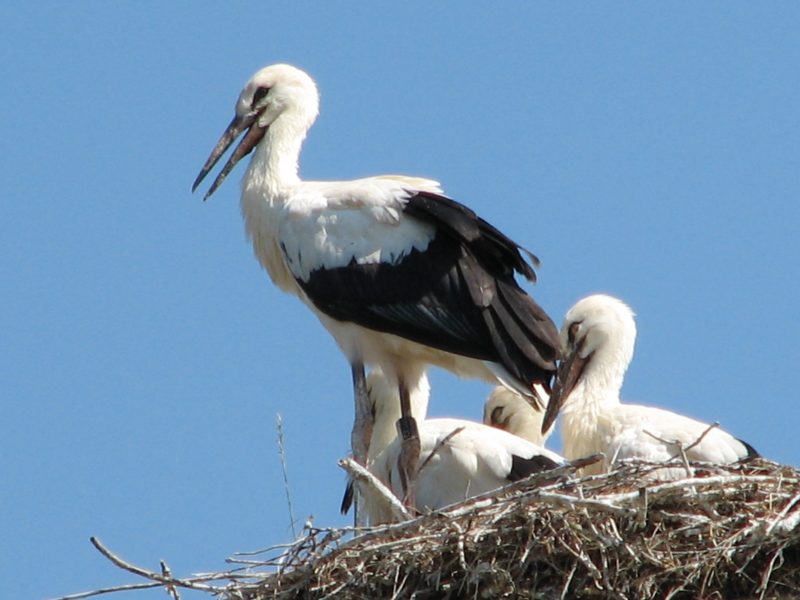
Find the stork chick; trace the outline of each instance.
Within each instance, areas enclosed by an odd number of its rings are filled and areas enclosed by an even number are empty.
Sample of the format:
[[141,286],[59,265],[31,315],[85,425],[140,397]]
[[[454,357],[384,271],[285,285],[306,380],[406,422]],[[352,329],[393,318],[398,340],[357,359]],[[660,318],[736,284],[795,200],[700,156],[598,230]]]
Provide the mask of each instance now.
[[[620,392],[624,376],[633,355],[636,332],[633,311],[617,298],[598,294],[581,299],[567,312],[561,332],[565,353],[543,421],[542,430],[549,429],[560,410],[564,455],[570,460],[598,453],[606,455],[604,463],[583,469],[588,475],[611,469],[615,461],[629,459],[663,462],[683,456],[690,461],[730,463],[759,456],[754,448],[719,428],[661,408],[620,403]],[[673,478],[687,475],[684,468],[658,470],[657,478]]]

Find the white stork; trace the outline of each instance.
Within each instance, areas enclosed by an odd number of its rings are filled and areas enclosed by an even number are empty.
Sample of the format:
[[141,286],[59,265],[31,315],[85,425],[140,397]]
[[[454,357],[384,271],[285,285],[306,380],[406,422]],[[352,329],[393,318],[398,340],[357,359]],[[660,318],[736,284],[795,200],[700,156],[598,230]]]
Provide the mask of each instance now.
[[537,410],[522,396],[513,391],[498,385],[491,393],[484,406],[483,423],[490,426],[507,431],[532,443],[539,445],[543,445],[552,432],[552,427],[547,431],[543,433],[541,429],[544,415],[543,411]]
[[[606,295],[592,295],[579,301],[567,312],[561,334],[565,352],[544,418],[543,428],[549,428],[560,410],[562,414],[561,427],[566,459],[574,459],[600,452],[606,456],[604,464],[585,468],[585,473],[597,473],[610,468],[616,460],[637,459],[659,462],[681,457],[682,452],[688,460],[721,463],[730,463],[759,456],[753,447],[716,427],[667,410],[649,406],[621,404],[619,395],[624,375],[633,355],[636,332],[633,311],[621,301]],[[659,478],[670,478],[686,474],[684,469],[658,471]]]
[[[450,418],[425,419],[430,389],[425,373],[409,390],[412,414],[418,423],[421,446],[417,473],[415,507],[418,511],[436,510],[463,500],[498,488],[533,474],[565,464],[563,458],[557,454],[505,431],[473,421]],[[403,497],[402,475],[399,471],[398,463],[401,450],[401,441],[396,435],[395,424],[400,417],[398,392],[377,367],[370,373],[367,382],[368,397],[375,417],[368,453],[367,468],[399,498]],[[364,506],[371,526],[391,520],[391,515],[383,504],[368,489],[364,495]],[[346,513],[351,497],[347,494],[341,509]]]
[[515,283],[515,272],[534,282],[535,273],[523,253],[536,265],[537,259],[466,207],[442,195],[438,183],[427,179],[390,175],[347,181],[311,182],[298,178],[298,159],[302,143],[318,112],[318,94],[314,82],[304,71],[280,63],[257,71],[240,93],[233,118],[198,175],[193,191],[240,134],[244,135],[204,197],[209,198],[241,158],[254,152],[243,182],[241,202],[246,228],[258,259],[278,287],[303,299],[333,336],[352,367],[356,408],[352,440],[354,455],[362,464],[370,432],[363,364],[379,364],[398,387],[403,417],[398,423],[404,439],[403,470],[411,482],[419,446],[409,404],[409,383],[418,381],[429,363],[465,376],[497,381],[535,399],[534,384],[548,385],[558,356],[558,332],[548,315]]

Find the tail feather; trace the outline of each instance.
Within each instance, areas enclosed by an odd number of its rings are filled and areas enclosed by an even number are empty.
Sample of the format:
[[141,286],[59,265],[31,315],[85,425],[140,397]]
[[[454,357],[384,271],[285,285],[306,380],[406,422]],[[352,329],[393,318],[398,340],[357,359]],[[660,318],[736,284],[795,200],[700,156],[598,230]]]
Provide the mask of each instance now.
[[743,440],[737,438],[737,440],[744,445],[747,451],[747,455],[741,458],[740,461],[746,461],[761,457],[760,453],[752,446]]
[[342,515],[346,515],[354,503],[356,491],[354,481],[350,478],[347,483],[340,507],[340,511]]

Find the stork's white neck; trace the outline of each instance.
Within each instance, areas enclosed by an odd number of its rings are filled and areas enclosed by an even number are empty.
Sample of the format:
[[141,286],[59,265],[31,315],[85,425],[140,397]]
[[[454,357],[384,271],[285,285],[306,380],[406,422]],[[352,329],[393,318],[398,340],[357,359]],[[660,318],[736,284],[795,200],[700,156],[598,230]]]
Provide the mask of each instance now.
[[264,192],[270,200],[285,197],[286,190],[296,186],[300,181],[298,172],[299,154],[308,129],[286,115],[282,115],[271,124],[255,150],[244,181],[244,189],[245,193],[257,190]]

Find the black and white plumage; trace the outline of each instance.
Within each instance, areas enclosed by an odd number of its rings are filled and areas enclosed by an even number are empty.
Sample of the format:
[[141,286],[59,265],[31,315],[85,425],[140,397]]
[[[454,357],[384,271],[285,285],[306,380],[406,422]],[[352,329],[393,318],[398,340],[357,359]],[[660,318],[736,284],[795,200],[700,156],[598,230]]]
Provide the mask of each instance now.
[[[473,421],[450,418],[425,419],[430,388],[425,374],[410,389],[412,414],[419,424],[421,449],[414,507],[419,511],[436,510],[463,500],[501,487],[511,482],[564,464],[563,458],[557,454],[505,431]],[[375,424],[369,446],[367,468],[399,498],[403,497],[402,477],[397,468],[402,445],[395,432],[395,423],[400,416],[397,390],[387,380],[379,368],[369,374],[367,387],[371,408],[375,415]],[[367,513],[370,524],[375,525],[391,520],[391,515],[384,503],[368,490],[364,494],[363,507]]]
[[[550,427],[560,410],[564,454],[567,459],[575,459],[597,453],[605,454],[604,464],[585,468],[586,472],[595,473],[609,469],[617,460],[634,459],[662,462],[681,457],[682,450],[688,460],[719,463],[730,463],[759,456],[753,447],[719,428],[661,408],[620,403],[619,394],[625,373],[633,355],[636,333],[634,314],[628,306],[616,298],[598,294],[581,299],[567,313],[561,332],[565,353],[544,418],[543,428]],[[659,470],[655,475],[660,478],[680,477],[686,474],[685,468]]]
[[[205,196],[210,196],[242,157],[254,152],[242,185],[242,211],[255,254],[276,285],[304,301],[333,336],[352,366],[357,411],[352,440],[355,458],[363,460],[370,431],[364,391],[364,364],[380,365],[399,390],[404,415],[408,416],[408,384],[419,380],[428,364],[437,365],[463,376],[493,380],[535,398],[534,384],[548,385],[558,357],[558,333],[549,316],[516,284],[515,273],[534,281],[533,256],[466,207],[442,195],[438,182],[420,178],[390,175],[348,181],[302,182],[298,175],[298,159],[302,143],[319,110],[316,85],[306,73],[289,65],[273,65],[256,72],[239,95],[234,117],[196,179],[194,190],[238,136],[245,134]],[[405,436],[413,439],[413,426],[404,421]],[[413,462],[413,441],[408,462]]]

